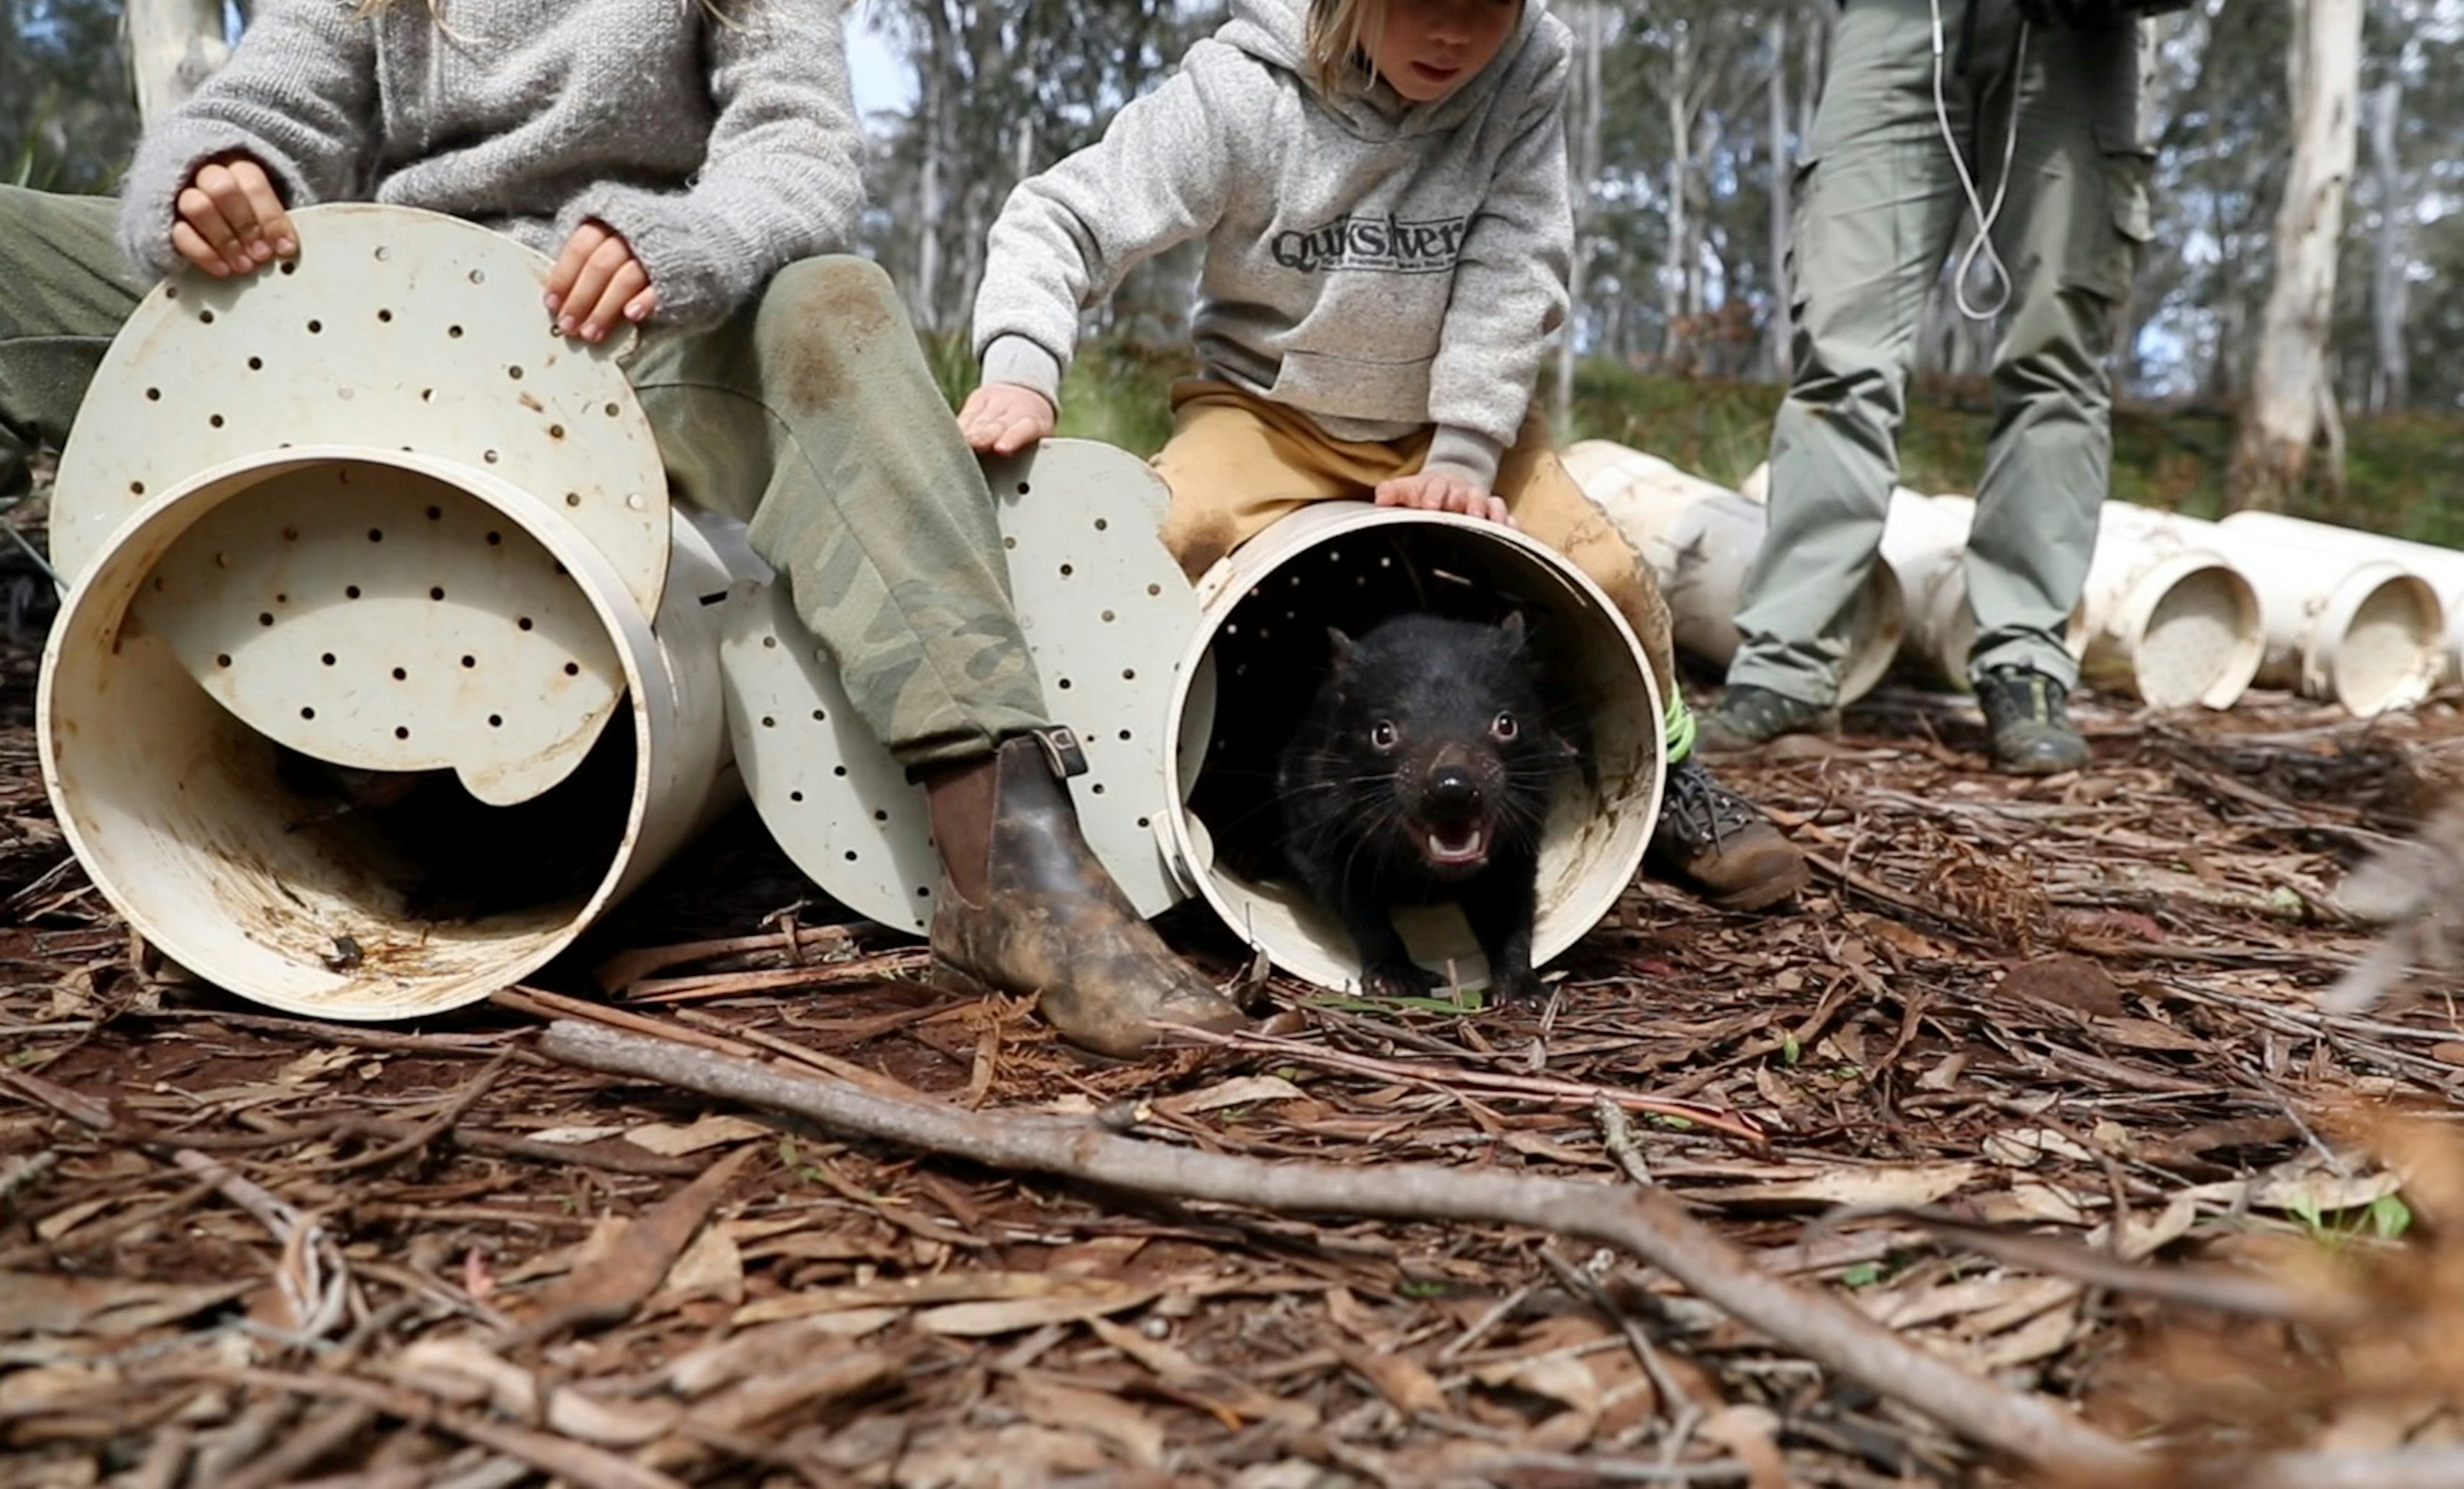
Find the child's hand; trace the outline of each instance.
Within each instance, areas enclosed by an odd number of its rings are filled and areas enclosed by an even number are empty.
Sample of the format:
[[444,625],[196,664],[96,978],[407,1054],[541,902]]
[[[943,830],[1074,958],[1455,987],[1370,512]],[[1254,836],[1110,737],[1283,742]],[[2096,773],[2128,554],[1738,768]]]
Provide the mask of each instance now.
[[968,395],[957,416],[961,430],[971,447],[979,452],[1008,455],[1052,435],[1057,416],[1055,408],[1041,393],[1018,383],[989,383],[980,385]]
[[548,275],[545,300],[561,333],[596,344],[621,320],[639,323],[657,310],[658,293],[626,239],[596,219],[581,222],[568,239]]
[[1444,471],[1419,472],[1387,480],[1375,487],[1375,504],[1462,514],[1517,527],[1504,500],[1460,474]]
[[270,176],[258,162],[243,154],[201,164],[175,198],[170,238],[175,252],[188,263],[215,277],[249,274],[277,257],[290,258],[297,253],[297,234]]

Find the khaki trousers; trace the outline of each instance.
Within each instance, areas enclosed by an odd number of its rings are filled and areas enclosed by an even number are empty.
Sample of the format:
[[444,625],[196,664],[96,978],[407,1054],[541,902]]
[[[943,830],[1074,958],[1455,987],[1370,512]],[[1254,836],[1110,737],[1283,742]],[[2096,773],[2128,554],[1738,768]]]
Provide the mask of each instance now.
[[[1172,389],[1175,431],[1153,463],[1172,493],[1161,534],[1164,543],[1193,580],[1236,547],[1303,505],[1322,500],[1369,498],[1379,482],[1421,469],[1432,430],[1389,442],[1340,440],[1329,435],[1305,414],[1218,381],[1185,378]],[[1494,488],[1524,533],[1563,556],[1606,594],[1639,639],[1664,705],[1668,759],[1681,760],[1692,748],[1693,721],[1675,680],[1669,613],[1653,577],[1559,460],[1536,413],[1502,461]]]

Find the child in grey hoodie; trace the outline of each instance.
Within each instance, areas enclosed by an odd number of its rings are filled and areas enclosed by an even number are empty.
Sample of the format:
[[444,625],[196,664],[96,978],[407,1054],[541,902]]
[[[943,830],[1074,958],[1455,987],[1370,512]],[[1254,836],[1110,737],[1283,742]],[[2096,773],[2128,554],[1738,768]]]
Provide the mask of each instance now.
[[1722,908],[1757,909],[1786,900],[1808,879],[1804,859],[1756,808],[1717,783],[1691,755],[1694,728],[1674,673],[1667,610],[1647,570],[1559,463],[1529,403],[1546,338],[1564,320],[1573,236],[1564,135],[1570,36],[1539,0],[1233,0],[1229,23],[1192,49],[1172,79],[1119,111],[1101,141],[1019,186],[993,228],[973,329],[984,381],[960,409],[960,426],[978,450],[1009,453],[1051,433],[1082,309],[1111,294],[1135,263],[1194,237],[1205,244],[1192,327],[1202,372],[1174,387],[1175,434],[1154,461],[1173,495],[1162,537],[1191,576],[1307,502],[1346,497],[1508,520],[1561,553],[1603,588],[1640,639],[1666,704],[1667,801],[1649,862]]
[[677,495],[741,517],[844,682],[855,711],[924,787],[943,872],[931,934],[937,959],[962,981],[1026,995],[1077,1043],[1122,1056],[1145,1046],[1159,1023],[1238,1026],[1242,1012],[1159,941],[1086,846],[1060,777],[1085,768],[1070,732],[1054,726],[1009,597],[991,497],[934,383],[889,279],[869,261],[847,255],[861,200],[858,132],[845,69],[842,8],[816,0],[261,0],[231,62],[145,135],[120,202],[0,190],[0,496],[24,489],[33,443],[64,439],[100,357],[157,276],[184,266],[237,283],[319,245],[288,213],[313,202],[365,199],[459,215],[554,255],[543,316],[585,344],[633,322],[656,332],[625,355]]

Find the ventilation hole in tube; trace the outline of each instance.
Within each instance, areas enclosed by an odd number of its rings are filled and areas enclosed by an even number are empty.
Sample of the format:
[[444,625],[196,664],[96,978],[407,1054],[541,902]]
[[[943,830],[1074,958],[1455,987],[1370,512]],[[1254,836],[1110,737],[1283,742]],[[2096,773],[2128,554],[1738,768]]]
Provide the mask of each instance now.
[[495,728],[502,727],[502,715],[491,714],[488,719],[489,727]]
[[228,653],[218,653],[215,660],[218,668],[227,668],[232,665],[232,660]]
[[391,669],[391,676],[398,681],[407,681],[407,668],[398,667]]

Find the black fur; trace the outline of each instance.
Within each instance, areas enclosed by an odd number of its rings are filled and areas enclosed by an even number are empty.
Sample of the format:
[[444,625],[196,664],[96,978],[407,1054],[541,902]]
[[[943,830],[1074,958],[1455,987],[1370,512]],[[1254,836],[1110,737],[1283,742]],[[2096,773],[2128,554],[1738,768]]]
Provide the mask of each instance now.
[[1499,1002],[1534,995],[1540,986],[1531,966],[1539,841],[1554,776],[1578,755],[1551,726],[1520,615],[1489,625],[1409,612],[1382,622],[1354,641],[1333,629],[1333,666],[1278,761],[1285,862],[1317,899],[1339,916],[1362,955],[1364,990],[1381,996],[1412,996],[1434,990],[1438,977],[1413,963],[1390,916],[1394,906],[1452,900],[1461,907],[1490,965],[1492,993]]

